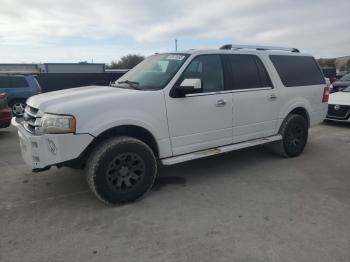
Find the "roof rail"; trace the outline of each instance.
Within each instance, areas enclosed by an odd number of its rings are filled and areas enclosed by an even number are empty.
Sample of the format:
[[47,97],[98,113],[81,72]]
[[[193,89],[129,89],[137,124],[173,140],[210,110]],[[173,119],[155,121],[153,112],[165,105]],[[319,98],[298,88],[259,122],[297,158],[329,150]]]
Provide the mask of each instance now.
[[253,49],[262,51],[267,50],[271,50],[286,51],[298,53],[300,53],[300,51],[296,48],[279,47],[269,46],[264,46],[246,45],[238,45],[226,44],[220,47],[220,49],[230,50],[233,49]]

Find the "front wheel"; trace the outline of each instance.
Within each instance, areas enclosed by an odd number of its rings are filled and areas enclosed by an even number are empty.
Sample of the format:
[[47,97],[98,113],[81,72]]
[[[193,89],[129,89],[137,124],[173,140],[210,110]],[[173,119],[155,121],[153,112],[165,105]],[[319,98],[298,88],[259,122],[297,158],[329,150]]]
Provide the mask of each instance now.
[[302,115],[292,114],[287,116],[282,125],[279,132],[282,136],[282,141],[274,142],[271,146],[274,152],[285,157],[295,157],[300,155],[303,151],[306,145],[308,137],[308,125],[307,121]]
[[150,147],[141,141],[130,137],[115,137],[102,142],[92,153],[87,162],[86,169],[86,174],[88,185],[96,196],[105,203],[112,204],[121,204],[134,201],[144,195],[152,186],[156,177],[157,171],[157,165],[155,157]]

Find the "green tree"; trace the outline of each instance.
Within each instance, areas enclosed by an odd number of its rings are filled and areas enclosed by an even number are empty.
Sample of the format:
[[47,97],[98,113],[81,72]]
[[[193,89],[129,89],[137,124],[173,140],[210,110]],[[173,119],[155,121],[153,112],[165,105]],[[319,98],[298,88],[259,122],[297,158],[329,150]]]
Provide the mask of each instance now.
[[141,55],[133,54],[129,54],[120,58],[120,60],[116,62],[117,61],[112,61],[110,65],[107,67],[110,69],[130,69],[132,68],[145,59],[145,57]]

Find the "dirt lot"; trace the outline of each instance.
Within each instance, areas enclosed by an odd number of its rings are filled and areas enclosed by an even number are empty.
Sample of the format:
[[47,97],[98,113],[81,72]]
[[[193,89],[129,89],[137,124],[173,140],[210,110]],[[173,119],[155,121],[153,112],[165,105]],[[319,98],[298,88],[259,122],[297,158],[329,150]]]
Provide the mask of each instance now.
[[0,130],[0,261],[142,261],[217,261],[306,261],[349,261],[350,249],[350,124],[336,124],[326,123],[311,129],[309,143],[303,155],[293,159],[284,159],[270,154],[260,147],[249,149],[160,169],[160,176],[151,192],[143,199],[133,204],[117,207],[108,207],[98,201],[89,191],[82,171],[54,168],[47,172],[35,174],[24,164],[20,156],[17,136],[14,129]]

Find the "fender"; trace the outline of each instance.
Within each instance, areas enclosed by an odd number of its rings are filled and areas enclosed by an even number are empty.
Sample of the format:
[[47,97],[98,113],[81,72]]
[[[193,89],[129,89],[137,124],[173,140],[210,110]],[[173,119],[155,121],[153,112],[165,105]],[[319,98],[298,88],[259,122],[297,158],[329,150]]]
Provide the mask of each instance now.
[[88,122],[81,126],[79,132],[84,133],[88,133],[95,137],[108,130],[115,127],[129,125],[141,127],[145,129],[150,132],[155,139],[158,146],[159,153],[160,157],[167,157],[172,155],[171,145],[168,130],[167,123],[167,119],[157,119],[157,117],[146,113],[139,110],[125,110],[117,110],[118,114],[114,111],[106,112],[103,117],[103,122],[100,116],[95,116],[92,118],[90,118]]

